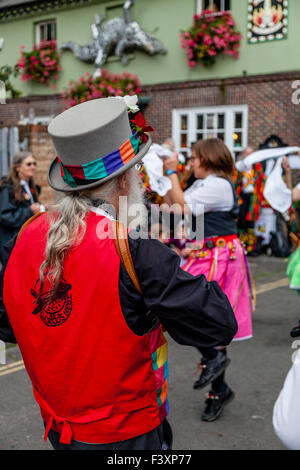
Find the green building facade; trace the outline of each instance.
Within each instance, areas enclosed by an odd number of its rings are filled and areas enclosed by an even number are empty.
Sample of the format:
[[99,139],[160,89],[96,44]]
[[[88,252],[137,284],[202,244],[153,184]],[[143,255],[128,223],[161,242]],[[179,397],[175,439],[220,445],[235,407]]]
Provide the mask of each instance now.
[[[215,65],[208,69],[200,65],[194,68],[188,68],[185,51],[180,47],[179,35],[181,30],[186,30],[192,25],[193,17],[199,10],[201,2],[193,0],[137,0],[130,10],[132,19],[138,21],[145,31],[152,32],[164,45],[167,50],[167,55],[156,55],[151,57],[141,51],[135,51],[131,54],[128,65],[124,66],[113,56],[104,67],[115,74],[125,70],[138,76],[143,85],[155,84],[178,81],[201,80],[220,78],[238,77],[245,74],[250,75],[265,74],[298,70],[299,61],[296,52],[300,47],[300,37],[298,26],[300,15],[300,1],[290,0],[288,4],[288,31],[286,39],[253,44],[248,42],[247,34],[248,16],[248,0],[231,0],[230,4],[233,17],[242,36],[239,60],[226,56],[220,57]],[[0,65],[13,65],[19,60],[21,44],[25,46],[25,50],[31,50],[33,44],[36,40],[38,24],[48,21],[55,23],[55,34],[58,44],[71,40],[83,45],[92,40],[91,25],[94,21],[94,14],[98,13],[107,20],[113,17],[123,15],[123,2],[118,0],[78,1],[59,1],[46,2],[42,1],[14,2],[1,2],[5,6],[0,7],[0,35],[4,40],[3,49],[0,53]],[[94,66],[76,59],[71,51],[63,51],[61,59],[62,70],[57,85],[58,91],[67,86],[69,79],[76,79],[88,71],[93,73]],[[19,78],[14,81],[15,86],[26,95],[36,94],[53,93],[51,89],[36,83],[22,83]],[[37,7],[39,3],[49,7],[40,13]],[[8,9],[9,4],[16,3],[15,8]]]
[[[299,130],[299,107],[294,99],[300,77],[297,52],[300,47],[300,35],[298,31],[298,21],[300,17],[300,1],[294,0],[136,0],[129,10],[131,19],[138,22],[143,29],[157,38],[167,50],[166,54],[149,55],[139,50],[130,51],[128,64],[124,66],[116,56],[111,55],[103,67],[113,73],[129,72],[139,77],[142,87],[142,96],[147,97],[149,104],[144,113],[156,129],[155,137],[159,142],[172,135],[179,149],[188,155],[191,143],[200,138],[215,136],[222,137],[235,156],[248,145],[257,147],[271,135],[276,135],[290,144],[298,144]],[[91,26],[95,20],[95,12],[102,16],[105,22],[115,17],[123,17],[123,0],[82,0],[28,1],[6,0],[0,5],[0,38],[5,39],[0,55],[0,65],[14,65],[20,57],[20,47],[24,45],[26,51],[31,50],[33,43],[45,34],[56,39],[58,45],[69,40],[83,46],[92,40]],[[216,63],[208,68],[200,64],[192,68],[188,66],[186,53],[180,44],[180,31],[189,29],[193,22],[193,16],[208,8],[214,9],[217,16],[223,10],[229,9],[236,23],[236,28],[242,35],[238,59],[224,55],[217,58]],[[68,84],[69,80],[76,80],[87,72],[94,73],[95,65],[81,61],[70,51],[63,51],[61,57],[62,70],[56,83],[56,90],[41,84],[21,81],[20,77],[12,79],[13,85],[23,93],[21,100],[8,100],[6,110],[0,109],[0,120],[4,126],[12,115],[17,119],[19,103],[23,103],[23,109],[34,106],[36,115],[47,115],[47,104],[55,100],[54,115],[59,111],[60,93]],[[278,11],[282,15],[278,22]]]

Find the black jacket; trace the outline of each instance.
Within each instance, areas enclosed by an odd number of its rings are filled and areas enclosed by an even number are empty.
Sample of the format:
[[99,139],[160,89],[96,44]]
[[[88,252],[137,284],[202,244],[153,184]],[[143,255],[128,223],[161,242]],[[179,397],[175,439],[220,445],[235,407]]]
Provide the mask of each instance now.
[[[13,186],[11,182],[8,181],[0,187],[0,261],[2,257],[2,249],[5,243],[7,242],[16,235],[22,226],[33,214],[32,210],[30,209],[31,201],[26,198],[25,190],[22,189],[23,200],[20,202],[16,201],[13,192]],[[34,192],[33,195],[34,202],[37,202],[37,198]]]
[[[183,271],[180,265],[180,258],[172,250],[156,240],[150,239],[134,239],[129,236],[129,244],[134,266],[142,288],[143,296],[138,293],[124,267],[120,263],[119,280],[119,293],[121,309],[125,320],[130,329],[137,335],[144,335],[152,328],[155,321],[159,320],[173,339],[180,344],[193,346],[199,348],[226,345],[230,343],[237,331],[237,323],[231,306],[226,296],[216,282],[208,282],[203,275],[195,276]],[[11,240],[4,248],[3,267],[0,273],[0,340],[7,342],[16,342],[3,302],[3,283],[4,271],[14,246],[15,240]],[[146,314],[150,310],[152,314],[149,318]]]

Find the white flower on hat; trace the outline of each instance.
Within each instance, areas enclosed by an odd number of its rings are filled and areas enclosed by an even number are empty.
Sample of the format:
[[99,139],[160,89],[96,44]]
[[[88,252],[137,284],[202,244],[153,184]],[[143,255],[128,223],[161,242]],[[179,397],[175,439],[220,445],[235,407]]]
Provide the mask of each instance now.
[[137,107],[138,99],[137,95],[127,95],[123,97],[119,96],[116,97],[125,101],[125,103],[127,107],[128,111],[135,113],[139,111],[139,107],[138,106]]

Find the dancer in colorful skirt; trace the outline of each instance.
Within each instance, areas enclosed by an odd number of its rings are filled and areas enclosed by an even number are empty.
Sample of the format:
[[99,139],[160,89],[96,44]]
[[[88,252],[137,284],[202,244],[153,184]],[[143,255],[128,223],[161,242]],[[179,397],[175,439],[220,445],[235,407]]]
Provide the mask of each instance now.
[[[168,193],[168,203],[178,204],[183,208],[187,205],[194,219],[200,216],[199,205],[204,205],[204,240],[196,240],[190,244],[191,250],[187,263],[182,266],[183,270],[194,275],[204,274],[209,281],[216,280],[227,296],[235,313],[238,325],[238,331],[234,340],[248,339],[252,337],[252,320],[251,316],[255,307],[255,298],[254,285],[247,261],[245,250],[237,236],[237,226],[236,221],[239,211],[237,198],[231,179],[234,169],[234,163],[230,152],[221,139],[210,139],[196,142],[192,149],[192,156],[190,160],[196,180],[190,188],[183,192],[180,187],[176,171],[177,159],[176,154],[165,162],[166,173],[172,181],[172,188]],[[195,389],[202,388],[212,382],[212,387],[209,393],[202,419],[206,421],[213,421],[219,417],[225,404],[229,402],[235,395],[225,382],[225,370],[229,363],[225,348],[203,348],[199,350],[203,356],[200,365],[202,373],[194,385]]]

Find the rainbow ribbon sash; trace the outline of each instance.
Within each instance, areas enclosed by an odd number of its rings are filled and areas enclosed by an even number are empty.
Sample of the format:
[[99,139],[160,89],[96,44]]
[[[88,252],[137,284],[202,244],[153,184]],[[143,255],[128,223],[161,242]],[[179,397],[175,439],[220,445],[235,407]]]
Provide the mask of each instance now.
[[80,165],[64,165],[57,155],[57,159],[61,170],[61,175],[64,181],[71,187],[76,187],[79,185],[87,184],[104,178],[115,172],[120,168],[124,166],[138,154],[139,148],[139,141],[137,136],[134,133],[128,140],[124,142],[119,149],[105,156],[88,163]]

